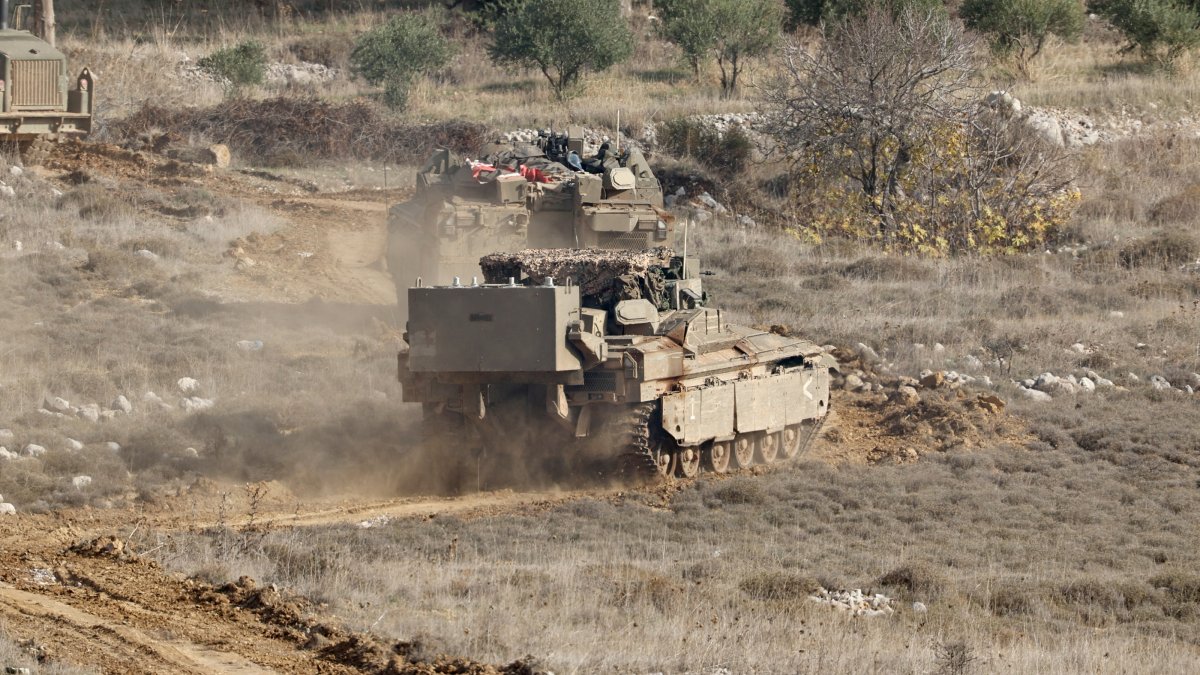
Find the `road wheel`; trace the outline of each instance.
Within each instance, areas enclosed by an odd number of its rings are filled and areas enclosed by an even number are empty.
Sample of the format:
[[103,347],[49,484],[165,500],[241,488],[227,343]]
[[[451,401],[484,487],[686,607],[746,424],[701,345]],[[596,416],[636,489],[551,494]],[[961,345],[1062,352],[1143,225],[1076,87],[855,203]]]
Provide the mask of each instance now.
[[740,469],[749,467],[753,465],[755,452],[753,438],[748,434],[740,434],[733,440],[733,449],[732,458],[734,467]]
[[696,476],[700,473],[701,465],[701,452],[699,447],[694,446],[682,448],[677,452],[677,475],[684,478],[692,478]]
[[704,464],[706,469],[718,474],[723,474],[728,472],[731,464],[733,452],[733,441],[711,441],[704,447],[703,454]]
[[770,433],[763,432],[759,434],[755,444],[756,452],[756,460],[762,464],[770,464],[776,461],[778,457],[781,443],[782,432]]

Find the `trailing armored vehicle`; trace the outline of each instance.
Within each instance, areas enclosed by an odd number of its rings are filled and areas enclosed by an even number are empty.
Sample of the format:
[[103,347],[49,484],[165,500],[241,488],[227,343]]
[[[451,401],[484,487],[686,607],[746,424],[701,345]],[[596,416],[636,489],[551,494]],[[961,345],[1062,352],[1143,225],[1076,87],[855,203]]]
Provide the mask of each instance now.
[[418,172],[414,197],[389,209],[388,267],[396,284],[397,296],[403,314],[409,282],[418,277],[433,280],[479,276],[479,259],[488,253],[517,251],[528,248],[586,248],[639,250],[673,244],[673,219],[663,210],[662,188],[642,153],[634,147],[621,147],[605,142],[590,154],[581,127],[570,127],[566,133],[542,132],[536,143],[498,143],[480,151],[479,159],[459,158],[448,150],[438,150]]
[[41,162],[50,144],[65,137],[87,135],[92,128],[94,83],[91,72],[85,67],[73,80],[69,77],[66,57],[47,42],[31,32],[9,28],[9,2],[0,0],[0,148],[16,143],[27,163],[34,164]]
[[454,449],[472,446],[513,465],[556,458],[568,464],[585,459],[601,473],[694,476],[704,468],[717,473],[792,458],[803,450],[828,412],[833,358],[812,342],[727,323],[720,309],[707,308],[696,264],[662,248],[640,252],[589,250],[547,250],[487,255],[480,261],[484,280],[455,278],[450,285],[409,288],[408,351],[399,355],[399,373],[405,401],[424,403],[425,420],[434,440],[447,438]]

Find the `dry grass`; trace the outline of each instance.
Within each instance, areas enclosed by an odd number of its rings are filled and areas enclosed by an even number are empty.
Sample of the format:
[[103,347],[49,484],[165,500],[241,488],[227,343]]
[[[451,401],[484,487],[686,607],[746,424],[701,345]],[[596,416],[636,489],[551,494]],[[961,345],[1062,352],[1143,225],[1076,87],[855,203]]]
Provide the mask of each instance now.
[[[1184,422],[1167,429],[1139,414],[1146,398],[1133,394],[1098,400],[1082,413],[1071,406],[1022,409],[1054,443],[945,455],[913,466],[836,468],[809,462],[754,478],[700,481],[668,499],[636,494],[613,501],[580,501],[548,512],[464,520],[404,521],[365,531],[349,526],[272,534],[246,555],[218,557],[211,541],[180,541],[164,559],[171,566],[224,578],[249,573],[330,603],[330,610],[357,626],[400,639],[433,634],[440,649],[498,662],[531,651],[565,672],[706,672],[721,665],[736,672],[816,672],[859,670],[882,661],[894,672],[928,672],[938,666],[938,644],[961,642],[971,647],[984,671],[1010,667],[1019,672],[1187,672],[1200,644],[1194,539],[1200,532],[1191,515],[1200,505],[1195,458],[1183,464],[1166,448],[1200,447],[1200,434]],[[815,585],[873,588],[899,599],[900,611],[889,620],[854,620],[808,602],[806,593]],[[1158,404],[1165,419],[1184,419],[1195,404],[1176,400]],[[926,615],[907,609],[913,600],[930,606]],[[1106,439],[1108,449],[1093,448],[1096,434]]]

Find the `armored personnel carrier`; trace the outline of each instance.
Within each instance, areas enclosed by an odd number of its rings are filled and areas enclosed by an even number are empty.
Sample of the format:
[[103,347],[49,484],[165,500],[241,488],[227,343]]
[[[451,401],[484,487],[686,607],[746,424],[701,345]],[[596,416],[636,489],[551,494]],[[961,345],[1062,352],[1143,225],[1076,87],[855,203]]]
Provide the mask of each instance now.
[[397,297],[403,314],[409,282],[418,277],[433,280],[479,276],[479,257],[494,252],[510,252],[530,248],[586,248],[639,250],[672,244],[674,231],[671,217],[663,210],[662,188],[639,149],[602,143],[594,153],[586,153],[583,129],[571,126],[565,133],[543,132],[534,144],[497,143],[480,151],[478,159],[457,157],[448,150],[438,150],[418,172],[414,197],[389,209],[388,267],[397,286]]
[[86,67],[73,80],[69,77],[66,57],[44,40],[27,31],[9,28],[9,2],[0,0],[0,147],[15,143],[29,164],[39,163],[51,143],[64,137],[85,135],[91,131],[93,107],[93,77]]
[[480,261],[484,278],[409,289],[408,351],[399,355],[399,373],[405,401],[423,403],[427,425],[434,438],[451,438],[455,449],[470,445],[515,464],[556,457],[568,463],[585,458],[602,473],[692,477],[703,469],[718,472],[791,458],[803,451],[830,408],[830,370],[836,362],[814,343],[728,323],[720,310],[707,307],[696,264],[661,248],[640,252],[589,250],[549,250],[487,255]]

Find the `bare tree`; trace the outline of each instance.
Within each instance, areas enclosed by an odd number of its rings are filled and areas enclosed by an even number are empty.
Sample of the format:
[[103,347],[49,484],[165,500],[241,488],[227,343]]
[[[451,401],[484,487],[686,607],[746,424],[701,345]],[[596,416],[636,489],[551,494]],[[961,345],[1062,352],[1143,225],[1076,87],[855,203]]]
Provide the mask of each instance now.
[[[793,163],[793,174],[807,176],[810,195],[833,194],[824,205],[811,205],[817,214],[833,203],[844,212],[851,203],[861,209],[851,229],[889,245],[936,250],[979,248],[981,240],[999,248],[1033,242],[1030,231],[1014,237],[1010,224],[1046,229],[1030,219],[1044,218],[1066,184],[1061,172],[1043,172],[1052,162],[1055,150],[1042,146],[1020,125],[980,105],[980,93],[972,83],[975,46],[957,23],[938,13],[912,8],[891,12],[874,5],[863,14],[828,27],[824,44],[812,52],[794,45],[785,49],[781,76],[763,89],[768,116],[767,134]],[[973,230],[994,226],[990,234]]]

